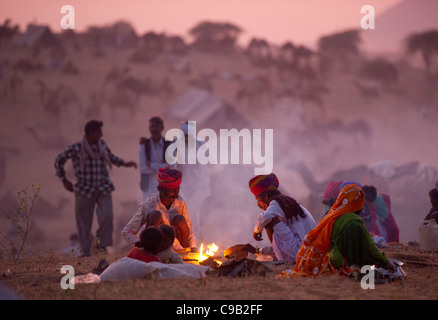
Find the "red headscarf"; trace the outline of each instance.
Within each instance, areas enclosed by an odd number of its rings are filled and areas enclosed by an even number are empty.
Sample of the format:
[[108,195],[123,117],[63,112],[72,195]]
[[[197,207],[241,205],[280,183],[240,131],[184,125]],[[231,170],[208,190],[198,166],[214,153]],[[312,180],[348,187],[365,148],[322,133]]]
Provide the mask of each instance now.
[[269,190],[277,190],[279,186],[279,181],[275,174],[273,173],[272,173],[268,175],[259,175],[253,178],[249,181],[249,186],[250,190],[254,195],[256,197],[260,195],[262,193]]
[[180,186],[182,179],[182,174],[180,170],[176,169],[171,169],[168,167],[164,168],[160,168],[157,174],[158,186],[163,188],[170,189],[176,188]]

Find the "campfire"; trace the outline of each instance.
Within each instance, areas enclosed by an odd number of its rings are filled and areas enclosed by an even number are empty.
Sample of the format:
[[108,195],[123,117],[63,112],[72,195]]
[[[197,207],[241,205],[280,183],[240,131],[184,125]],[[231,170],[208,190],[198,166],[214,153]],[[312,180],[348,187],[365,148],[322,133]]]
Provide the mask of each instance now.
[[185,261],[202,265],[206,265],[208,266],[215,267],[219,266],[222,262],[222,261],[217,260],[216,252],[218,252],[219,248],[215,243],[212,243],[206,246],[206,249],[204,249],[204,243],[202,243],[200,247],[200,249],[198,253],[193,252],[187,253],[187,255],[182,259]]
[[207,246],[207,251],[206,249],[205,254],[203,253],[204,249],[204,245],[202,242],[200,249],[198,261],[201,262],[209,258],[210,257],[214,257],[215,253],[217,252],[219,248],[218,247],[215,243],[212,243]]

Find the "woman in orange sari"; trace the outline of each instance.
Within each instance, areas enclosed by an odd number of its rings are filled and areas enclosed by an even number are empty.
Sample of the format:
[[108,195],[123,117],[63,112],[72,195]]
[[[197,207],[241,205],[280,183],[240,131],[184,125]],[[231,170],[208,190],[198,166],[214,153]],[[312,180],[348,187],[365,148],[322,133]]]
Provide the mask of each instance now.
[[296,266],[293,272],[294,276],[307,276],[314,277],[326,274],[333,274],[348,275],[351,271],[348,266],[355,265],[359,267],[368,264],[370,265],[375,264],[390,269],[394,271],[395,267],[380,250],[376,246],[370,234],[367,230],[362,220],[358,215],[365,203],[365,196],[363,190],[358,186],[354,184],[349,184],[342,188],[334,204],[330,210],[322,219],[318,225],[307,234],[297,255],[296,262]]

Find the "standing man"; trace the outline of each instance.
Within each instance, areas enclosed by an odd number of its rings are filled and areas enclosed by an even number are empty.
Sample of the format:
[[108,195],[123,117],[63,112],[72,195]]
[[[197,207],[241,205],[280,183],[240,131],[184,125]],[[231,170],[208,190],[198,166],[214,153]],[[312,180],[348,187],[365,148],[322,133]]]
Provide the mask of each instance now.
[[176,250],[186,249],[190,248],[192,251],[196,251],[196,239],[193,232],[192,225],[184,199],[179,195],[179,191],[182,178],[182,174],[180,170],[167,167],[159,170],[157,174],[158,186],[158,192],[150,195],[141,204],[137,212],[130,221],[124,228],[121,233],[124,239],[130,244],[134,246],[139,239],[137,235],[142,227],[158,226],[164,224],[174,227],[175,231],[175,239],[172,247]]
[[[75,214],[80,247],[81,247],[82,257],[91,255],[91,245],[89,237],[91,232],[94,210],[97,204],[97,211],[96,211],[99,227],[96,233],[98,239],[98,245],[101,250],[106,251],[106,247],[112,245],[113,220],[113,209],[111,192],[115,190],[114,186],[109,177],[107,166],[111,168],[113,164],[117,166],[132,167],[136,168],[137,164],[133,161],[127,162],[111,153],[105,141],[101,139],[103,135],[102,128],[104,122],[92,120],[85,125],[85,135],[83,140],[71,145],[63,152],[58,155],[55,161],[56,174],[61,180],[65,189],[75,194]],[[75,186],[67,179],[64,166],[68,159],[72,159],[73,167],[77,180]]]
[[167,166],[165,159],[165,152],[171,141],[166,141],[162,135],[164,128],[164,124],[162,119],[158,117],[152,117],[149,121],[149,129],[151,136],[150,140],[144,137],[140,138],[139,155],[139,168],[141,176],[140,182],[140,186],[142,193],[142,201],[147,198],[150,194],[155,193],[157,185],[156,175],[159,169]]

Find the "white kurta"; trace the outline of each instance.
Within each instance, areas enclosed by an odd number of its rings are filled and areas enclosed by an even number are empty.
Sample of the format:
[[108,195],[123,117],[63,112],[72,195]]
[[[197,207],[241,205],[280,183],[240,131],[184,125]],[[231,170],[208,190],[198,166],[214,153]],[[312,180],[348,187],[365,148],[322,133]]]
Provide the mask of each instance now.
[[[124,228],[121,233],[122,236],[129,244],[134,245],[139,239],[137,235],[141,229],[146,223],[149,214],[153,213],[155,211],[159,211],[162,215],[165,224],[170,225],[173,218],[177,215],[181,215],[185,217],[190,231],[188,243],[190,247],[196,247],[196,239],[194,234],[191,220],[188,213],[186,204],[183,198],[180,196],[174,201],[168,210],[160,201],[159,193],[151,194],[139,207],[138,211]],[[175,238],[173,249],[182,249],[182,247],[178,240]]]
[[163,162],[163,156],[164,140],[162,137],[158,143],[154,143],[152,139],[149,140],[150,146],[151,156],[150,163],[148,166],[145,152],[145,148],[144,144],[140,144],[139,149],[139,169],[140,173],[148,175],[149,184],[147,190],[142,190],[142,200],[146,199],[149,195],[157,192],[157,188],[158,182],[156,176],[157,173],[160,168],[164,168],[167,166],[167,162]]
[[259,215],[256,221],[254,232],[261,233],[267,224],[271,222],[274,217],[279,218],[281,222],[277,224],[273,227],[274,232],[271,246],[262,248],[261,253],[264,254],[271,255],[275,254],[278,260],[287,260],[293,263],[300,248],[304,238],[309,231],[316,227],[316,224],[312,216],[307,209],[300,205],[307,218],[298,217],[291,220],[287,220],[286,216],[277,201],[273,200],[267,209]]

